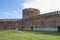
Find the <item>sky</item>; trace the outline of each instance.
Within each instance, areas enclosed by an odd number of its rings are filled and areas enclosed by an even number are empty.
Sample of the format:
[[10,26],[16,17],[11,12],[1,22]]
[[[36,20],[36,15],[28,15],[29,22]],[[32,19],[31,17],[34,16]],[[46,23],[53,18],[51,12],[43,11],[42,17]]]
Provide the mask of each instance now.
[[13,18],[11,19],[16,18],[22,18],[22,12],[24,1],[25,0],[0,0],[0,20],[2,17],[2,19],[6,19],[9,18],[7,19],[11,18],[9,19]]
[[22,10],[25,8],[36,8],[40,10],[40,14],[44,14],[50,12],[60,10],[60,0],[0,0],[0,19],[7,19],[18,18],[22,18]]

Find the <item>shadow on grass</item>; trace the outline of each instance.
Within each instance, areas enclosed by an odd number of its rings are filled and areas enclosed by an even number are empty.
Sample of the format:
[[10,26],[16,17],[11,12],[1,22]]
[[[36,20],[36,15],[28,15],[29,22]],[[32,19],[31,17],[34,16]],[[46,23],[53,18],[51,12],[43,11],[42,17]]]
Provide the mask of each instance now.
[[36,34],[37,36],[37,34],[48,35],[59,36],[60,36],[60,32],[54,32],[48,31],[50,32],[44,31],[32,31],[24,30],[20,30],[26,32],[31,32]]

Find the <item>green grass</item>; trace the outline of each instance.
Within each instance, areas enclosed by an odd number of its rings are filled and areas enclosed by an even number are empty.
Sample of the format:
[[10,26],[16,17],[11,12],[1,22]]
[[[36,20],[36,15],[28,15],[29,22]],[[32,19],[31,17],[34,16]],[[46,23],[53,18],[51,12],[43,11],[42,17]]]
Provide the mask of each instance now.
[[42,32],[40,31],[41,32],[37,31],[39,32],[35,31],[22,31],[10,30],[0,30],[0,40],[60,40],[60,32]]

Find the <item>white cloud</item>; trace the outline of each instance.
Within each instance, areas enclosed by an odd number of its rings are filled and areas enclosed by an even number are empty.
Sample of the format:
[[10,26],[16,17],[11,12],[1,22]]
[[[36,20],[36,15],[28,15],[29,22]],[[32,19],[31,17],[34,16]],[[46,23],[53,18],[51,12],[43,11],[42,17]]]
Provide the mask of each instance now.
[[46,13],[52,11],[60,10],[60,0],[26,0],[23,7],[26,8],[36,8],[40,10],[42,15],[43,12],[44,13]]

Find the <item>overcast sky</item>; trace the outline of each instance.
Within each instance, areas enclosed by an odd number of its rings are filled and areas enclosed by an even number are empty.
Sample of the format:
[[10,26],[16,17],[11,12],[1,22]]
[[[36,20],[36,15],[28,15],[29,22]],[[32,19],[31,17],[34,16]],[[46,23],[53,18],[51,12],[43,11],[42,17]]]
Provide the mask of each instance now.
[[44,14],[49,12],[54,11],[60,10],[60,0],[0,0],[0,18],[22,18],[22,10],[25,8],[35,8],[39,9],[41,13],[39,14]]

